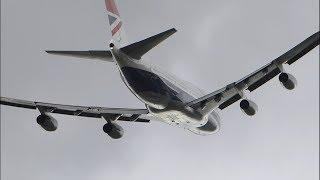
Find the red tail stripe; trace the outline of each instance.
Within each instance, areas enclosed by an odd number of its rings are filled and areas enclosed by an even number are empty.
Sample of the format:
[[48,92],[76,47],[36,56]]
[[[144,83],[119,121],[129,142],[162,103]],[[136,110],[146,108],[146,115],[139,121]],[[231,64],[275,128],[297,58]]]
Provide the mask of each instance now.
[[120,29],[122,25],[122,22],[119,22],[117,26],[112,30],[112,36],[116,34]]
[[105,2],[107,10],[108,11],[119,16],[121,15],[119,13],[117,7],[114,1],[115,0],[105,0]]

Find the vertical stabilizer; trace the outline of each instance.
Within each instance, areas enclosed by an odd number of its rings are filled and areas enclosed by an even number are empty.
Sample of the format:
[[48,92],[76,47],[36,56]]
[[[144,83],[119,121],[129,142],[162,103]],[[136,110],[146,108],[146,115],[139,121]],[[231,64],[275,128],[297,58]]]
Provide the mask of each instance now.
[[119,47],[123,47],[123,46],[127,45],[127,42],[125,34],[123,27],[123,23],[120,17],[120,14],[117,7],[115,0],[105,0],[106,7],[110,28],[111,33],[113,42],[115,44]]

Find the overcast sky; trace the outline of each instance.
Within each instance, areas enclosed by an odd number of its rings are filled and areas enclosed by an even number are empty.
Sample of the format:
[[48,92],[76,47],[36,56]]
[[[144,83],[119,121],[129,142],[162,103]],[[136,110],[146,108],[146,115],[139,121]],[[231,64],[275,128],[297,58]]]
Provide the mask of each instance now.
[[[289,92],[282,88],[276,78],[248,96],[259,105],[259,113],[253,117],[247,117],[240,111],[239,102],[220,112],[222,127],[218,134],[204,137],[158,122],[148,124],[122,123],[126,135],[120,140],[113,140],[102,132],[103,120],[59,115],[53,115],[59,122],[59,129],[52,133],[44,132],[36,123],[36,117],[40,114],[35,111],[1,106],[1,179],[6,180],[68,180],[72,179],[83,180],[130,179],[175,180],[179,179],[262,180],[278,179],[285,180],[319,180],[319,52],[318,47],[291,66],[286,66],[286,71],[294,75],[298,81],[298,88]],[[213,91],[239,79],[274,59],[317,31],[319,27],[319,0],[270,0],[266,1],[254,0],[204,0],[198,1],[174,0],[118,0],[119,9],[130,41],[133,42],[175,26],[178,30],[176,34],[145,56],[147,60],[161,67],[209,92]],[[110,34],[103,0],[1,0],[1,96],[56,103],[113,107],[144,108],[143,104],[131,94],[122,81],[114,64],[96,61],[80,61],[66,57],[49,56],[42,50],[49,49],[75,50],[98,49],[106,49],[110,40]]]

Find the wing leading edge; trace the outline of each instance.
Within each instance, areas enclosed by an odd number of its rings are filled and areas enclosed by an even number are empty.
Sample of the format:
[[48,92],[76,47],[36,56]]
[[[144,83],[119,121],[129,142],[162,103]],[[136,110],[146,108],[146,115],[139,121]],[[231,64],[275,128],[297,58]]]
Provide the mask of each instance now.
[[317,32],[299,44],[270,63],[266,65],[254,72],[241,79],[222,88],[212,93],[190,102],[185,105],[190,106],[196,108],[200,108],[208,112],[212,111],[213,109],[217,107],[222,110],[241,99],[242,99],[244,90],[248,90],[251,92],[255,90],[279,74],[283,72],[282,64],[287,64],[291,65],[314,48],[319,45],[319,32]]

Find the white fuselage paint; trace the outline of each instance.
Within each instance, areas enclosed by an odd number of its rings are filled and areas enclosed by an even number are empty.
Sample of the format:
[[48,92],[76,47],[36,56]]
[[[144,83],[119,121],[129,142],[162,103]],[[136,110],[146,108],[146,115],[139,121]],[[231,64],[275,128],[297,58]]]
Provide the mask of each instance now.
[[[149,65],[141,60],[135,60],[123,53],[114,46],[111,50],[114,59],[120,72],[122,80],[134,95],[145,104],[151,115],[157,118],[158,120],[166,123],[172,125],[187,129],[199,135],[206,135],[214,133],[218,131],[220,127],[219,120],[219,116],[214,112],[205,115],[200,112],[202,111],[185,105],[186,104],[180,99],[185,99],[186,97],[194,99],[202,95],[201,91],[186,83],[173,77],[168,75],[154,66]],[[164,93],[162,93],[161,88],[165,88]],[[164,81],[168,82],[162,87]],[[138,87],[138,84],[142,85],[144,87]],[[177,93],[179,88],[181,94]],[[155,89],[153,91],[149,89]],[[158,92],[160,93],[155,93],[154,91]],[[174,94],[170,93],[174,91]]]

